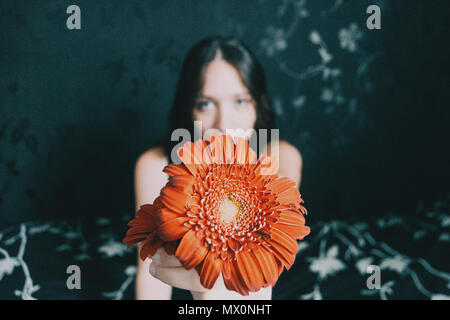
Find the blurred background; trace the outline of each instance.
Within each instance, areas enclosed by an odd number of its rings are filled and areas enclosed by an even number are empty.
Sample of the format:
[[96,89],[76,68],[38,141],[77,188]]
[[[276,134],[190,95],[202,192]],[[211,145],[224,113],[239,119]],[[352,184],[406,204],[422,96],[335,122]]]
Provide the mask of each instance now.
[[[182,1],[1,1],[0,9],[0,299],[25,298],[133,298],[135,250],[126,251],[120,242],[127,229],[126,223],[134,214],[133,167],[138,156],[164,135],[175,86],[184,56],[193,44],[208,35],[236,36],[243,40],[257,56],[265,70],[282,138],[295,145],[302,153],[304,164],[300,190],[308,208],[312,233],[300,247],[299,260],[291,271],[284,273],[274,290],[274,299],[340,298],[448,298],[450,289],[449,249],[450,205],[449,134],[448,21],[443,1],[382,0]],[[365,284],[367,264],[378,264],[386,275],[383,290],[368,290]],[[65,267],[75,263],[83,269],[83,290],[67,290]],[[81,8],[81,30],[68,30],[66,8],[73,3]],[[366,8],[374,3],[381,8],[381,30],[368,30]]]

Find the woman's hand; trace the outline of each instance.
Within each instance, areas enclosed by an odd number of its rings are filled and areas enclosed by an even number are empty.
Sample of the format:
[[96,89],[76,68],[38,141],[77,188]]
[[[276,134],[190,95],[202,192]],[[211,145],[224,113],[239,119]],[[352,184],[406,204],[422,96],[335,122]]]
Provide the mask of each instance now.
[[272,287],[264,288],[257,292],[250,292],[249,296],[243,296],[236,292],[228,290],[225,286],[222,276],[220,275],[212,289],[207,289],[202,286],[199,275],[195,269],[186,270],[175,256],[171,256],[166,253],[164,249],[160,248],[152,258],[152,262],[150,266],[150,272],[154,277],[167,284],[172,286],[191,291],[192,296],[196,300],[236,300],[240,299],[251,300],[271,300]]

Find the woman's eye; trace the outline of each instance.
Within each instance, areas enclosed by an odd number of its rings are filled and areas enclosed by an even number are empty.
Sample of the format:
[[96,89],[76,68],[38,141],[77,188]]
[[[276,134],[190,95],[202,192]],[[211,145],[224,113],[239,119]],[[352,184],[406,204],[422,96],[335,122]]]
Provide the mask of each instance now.
[[197,105],[200,110],[208,109],[212,108],[213,104],[209,101],[199,101]]
[[246,99],[238,99],[237,101],[236,99],[236,104],[239,106],[245,106],[248,102],[248,100]]

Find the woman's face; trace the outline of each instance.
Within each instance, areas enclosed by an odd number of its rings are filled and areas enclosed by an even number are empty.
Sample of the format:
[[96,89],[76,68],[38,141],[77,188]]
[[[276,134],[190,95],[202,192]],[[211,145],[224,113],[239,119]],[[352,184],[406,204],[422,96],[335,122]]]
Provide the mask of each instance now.
[[193,112],[193,120],[202,121],[202,134],[209,129],[217,129],[225,133],[227,129],[240,129],[244,130],[253,129],[256,121],[256,108],[255,103],[248,90],[242,81],[239,74],[235,68],[221,58],[215,58],[207,67],[205,71],[203,87],[200,92],[195,106]]

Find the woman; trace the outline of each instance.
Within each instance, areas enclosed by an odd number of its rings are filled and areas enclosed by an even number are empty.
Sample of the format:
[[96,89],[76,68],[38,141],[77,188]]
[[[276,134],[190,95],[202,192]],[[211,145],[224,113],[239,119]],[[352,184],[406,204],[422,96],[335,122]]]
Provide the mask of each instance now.
[[[236,39],[219,37],[210,37],[201,41],[190,50],[184,62],[180,75],[170,116],[168,136],[158,145],[148,150],[138,158],[135,168],[135,182],[136,210],[144,203],[153,203],[163,186],[167,183],[168,177],[162,170],[171,160],[171,151],[178,141],[170,141],[171,133],[178,128],[186,128],[193,134],[195,121],[201,121],[203,133],[209,129],[217,129],[225,133],[226,129],[272,129],[274,125],[274,118],[266,88],[264,71],[255,57],[246,46]],[[189,290],[195,299],[271,299],[271,287],[263,289],[244,298],[233,291],[227,291],[221,277],[210,291],[202,287],[195,269],[185,270],[174,256],[169,256],[161,249],[152,257],[143,262],[139,259],[136,283],[136,299],[170,299],[173,287]],[[290,177],[300,186],[302,159],[298,150],[285,141],[279,141],[279,168],[278,175]],[[266,153],[271,151],[270,142],[262,152]]]

